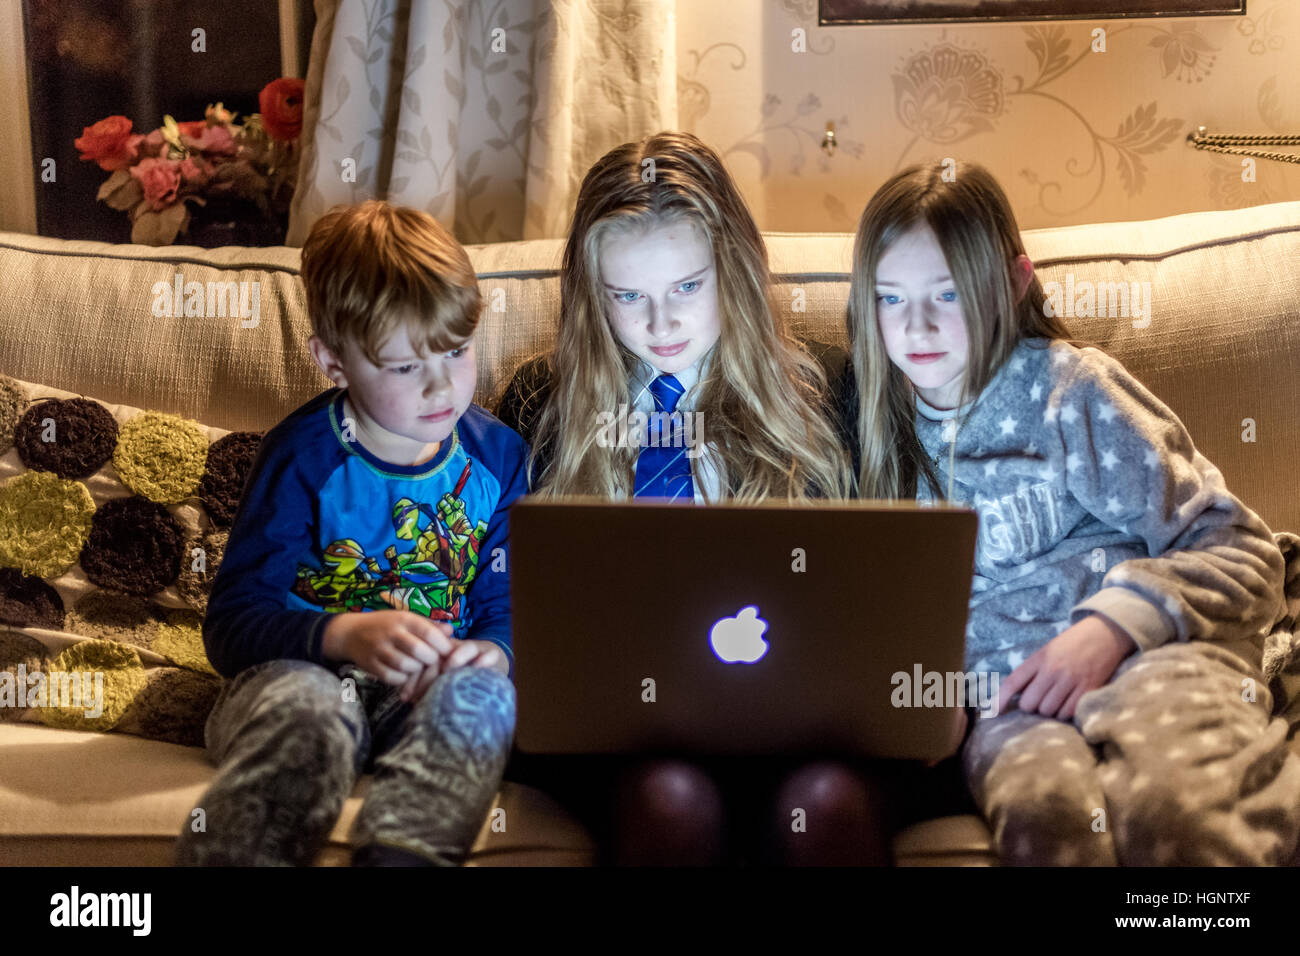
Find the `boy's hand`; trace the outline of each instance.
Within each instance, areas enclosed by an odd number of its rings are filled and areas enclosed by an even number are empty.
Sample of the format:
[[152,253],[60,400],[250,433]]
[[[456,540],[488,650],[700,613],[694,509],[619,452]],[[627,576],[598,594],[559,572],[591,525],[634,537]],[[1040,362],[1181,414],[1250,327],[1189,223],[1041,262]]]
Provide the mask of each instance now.
[[1018,708],[1023,711],[1034,712],[1064,720],[1072,719],[1079,699],[1088,691],[1103,686],[1111,677],[1122,660],[1137,647],[1129,634],[1102,615],[1093,613],[1072,625],[1028,658],[1001,683],[999,713],[1005,713],[1012,698],[1019,692]]
[[419,699],[440,674],[463,666],[492,667],[504,674],[509,675],[509,661],[499,645],[489,641],[452,639],[453,651],[441,659],[440,663],[427,666],[418,674],[412,675],[403,686],[399,695],[402,700],[407,702]]
[[430,666],[437,667],[443,658],[455,651],[451,635],[451,626],[405,610],[381,610],[338,614],[326,625],[322,641],[323,654],[327,659],[349,661],[388,684],[402,686]]

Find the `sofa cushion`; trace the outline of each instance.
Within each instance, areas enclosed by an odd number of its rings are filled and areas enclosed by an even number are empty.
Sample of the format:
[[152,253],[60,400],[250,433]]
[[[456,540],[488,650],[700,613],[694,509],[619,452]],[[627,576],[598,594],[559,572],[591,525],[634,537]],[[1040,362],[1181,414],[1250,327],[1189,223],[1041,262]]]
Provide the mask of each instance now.
[[[0,866],[69,865],[81,866],[171,865],[175,840],[215,773],[201,749],[119,735],[106,735],[13,723],[0,725]],[[596,851],[588,833],[550,799],[533,788],[505,782],[474,844],[468,865],[591,865]],[[315,865],[347,865],[350,856],[349,833],[372,777],[361,776]]]
[[979,816],[969,814],[921,821],[906,828],[896,835],[893,842],[893,851],[896,865],[913,867],[938,866],[997,866],[999,862],[988,827]]
[[0,406],[0,433],[12,435],[11,448],[0,457],[0,628],[0,721],[15,718],[89,730],[114,730],[192,745],[202,744],[204,724],[220,682],[205,656],[200,630],[207,591],[221,559],[223,530],[237,502],[260,437],[251,433],[228,433],[174,416],[77,397],[68,392],[0,377],[0,392],[15,399]]
[[[7,329],[3,372],[115,401],[165,410],[227,429],[265,430],[328,385],[305,351],[309,329],[296,249],[140,247],[0,233],[0,327]],[[1276,267],[1300,258],[1300,201],[1182,215],[1146,222],[1121,222],[1026,231],[1024,241],[1044,280],[1073,289],[1118,290],[1117,281],[1150,291],[1151,316],[1074,313],[1065,322],[1078,335],[1105,347],[1174,410],[1208,458],[1221,468],[1231,489],[1277,530],[1300,530],[1300,502],[1291,470],[1300,458],[1300,420],[1290,413],[1300,402],[1300,304],[1300,269]],[[478,342],[478,402],[490,407],[515,368],[553,343],[557,323],[560,238],[467,247],[486,301]],[[767,233],[777,301],[798,329],[814,338],[842,345],[853,237],[847,234]],[[256,319],[233,317],[216,292],[229,281],[258,303]],[[190,316],[169,309],[178,273],[184,289],[197,282]]]
[[[186,247],[146,247],[0,233],[1,326],[6,329],[3,373],[30,381],[47,382],[106,401],[159,409],[230,430],[264,430],[322,387],[324,381],[306,352],[307,327],[303,287],[298,279],[299,250],[286,248],[245,250],[236,247],[209,251]],[[192,315],[172,314],[170,290],[165,303],[154,289],[174,290],[175,277],[203,286],[202,314]],[[231,316],[228,281],[235,282],[236,299],[246,289],[250,318]]]
[[1200,451],[1223,472],[1228,488],[1261,516],[1273,531],[1300,531],[1297,467],[1300,461],[1300,375],[1300,228],[1300,201],[1225,213],[1198,213],[1145,223],[1114,223],[1085,230],[1077,227],[1055,231],[1035,247],[1041,273],[1064,288],[1089,282],[1097,290],[1136,282],[1150,301],[1149,316],[1066,315],[1065,322],[1077,336],[1091,340],[1120,361],[1179,416]]
[[[11,724],[0,726],[0,866],[167,866],[173,862],[174,842],[215,773],[200,749],[134,738]],[[550,798],[532,787],[505,781],[479,833],[467,864],[473,866],[537,865],[593,865],[597,855],[591,836]],[[996,866],[987,828],[977,816],[958,816],[920,822],[896,835],[893,852],[899,866]],[[373,777],[361,776],[315,863],[322,866],[347,866],[350,854],[349,832]],[[87,768],[93,768],[93,779],[86,779]]]

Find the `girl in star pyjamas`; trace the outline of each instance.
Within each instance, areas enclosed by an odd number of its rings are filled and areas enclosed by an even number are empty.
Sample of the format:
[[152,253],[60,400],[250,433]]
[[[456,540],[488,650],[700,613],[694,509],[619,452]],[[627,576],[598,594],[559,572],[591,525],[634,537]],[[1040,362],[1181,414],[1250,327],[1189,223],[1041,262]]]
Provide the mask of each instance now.
[[905,169],[882,187],[864,210],[857,235],[848,316],[854,370],[842,395],[844,415],[854,435],[863,497],[946,500],[976,509],[980,521],[967,631],[967,671],[1000,673],[1000,715],[973,721],[961,755],[968,788],[991,826],[1003,861],[1032,865],[1275,864],[1291,859],[1300,829],[1300,758],[1288,752],[1286,722],[1271,718],[1272,699],[1260,669],[1264,637],[1283,611],[1283,558],[1264,521],[1226,490],[1221,473],[1197,451],[1178,417],[1105,352],[1075,343],[1044,297],[1004,192],[982,166],[961,163],[947,180],[942,163]]

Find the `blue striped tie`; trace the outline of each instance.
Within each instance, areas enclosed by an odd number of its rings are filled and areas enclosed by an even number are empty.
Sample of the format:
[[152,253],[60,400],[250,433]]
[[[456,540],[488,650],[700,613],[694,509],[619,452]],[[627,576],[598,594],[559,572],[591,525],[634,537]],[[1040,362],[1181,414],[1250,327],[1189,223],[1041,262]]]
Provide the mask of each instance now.
[[[635,474],[634,497],[648,497],[694,500],[694,490],[690,460],[686,456],[686,449],[680,428],[673,428],[670,435],[665,428],[659,430],[659,448],[648,445],[653,431],[648,425],[645,445],[638,456]],[[657,412],[668,413],[674,412],[685,389],[672,374],[662,374],[650,383],[649,388],[654,399]]]

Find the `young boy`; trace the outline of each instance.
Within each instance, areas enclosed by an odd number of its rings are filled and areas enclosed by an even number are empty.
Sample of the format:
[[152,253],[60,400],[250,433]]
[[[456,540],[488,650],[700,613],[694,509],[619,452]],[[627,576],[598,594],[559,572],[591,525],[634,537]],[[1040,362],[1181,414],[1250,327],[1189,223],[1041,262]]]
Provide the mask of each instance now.
[[182,829],[177,856],[181,865],[309,865],[333,827],[358,775],[373,766],[374,780],[353,828],[353,865],[455,865],[464,861],[498,788],[515,729],[507,565],[507,508],[526,488],[526,444],[472,400],[477,380],[473,336],[482,306],[475,273],[463,249],[435,220],[421,212],[372,201],[332,211],[315,224],[302,250],[302,272],[313,333],[308,344],[314,360],[336,385],[297,410],[268,433],[261,444],[211,593],[203,634],[209,660],[228,679],[206,724],[206,746],[220,773]]

